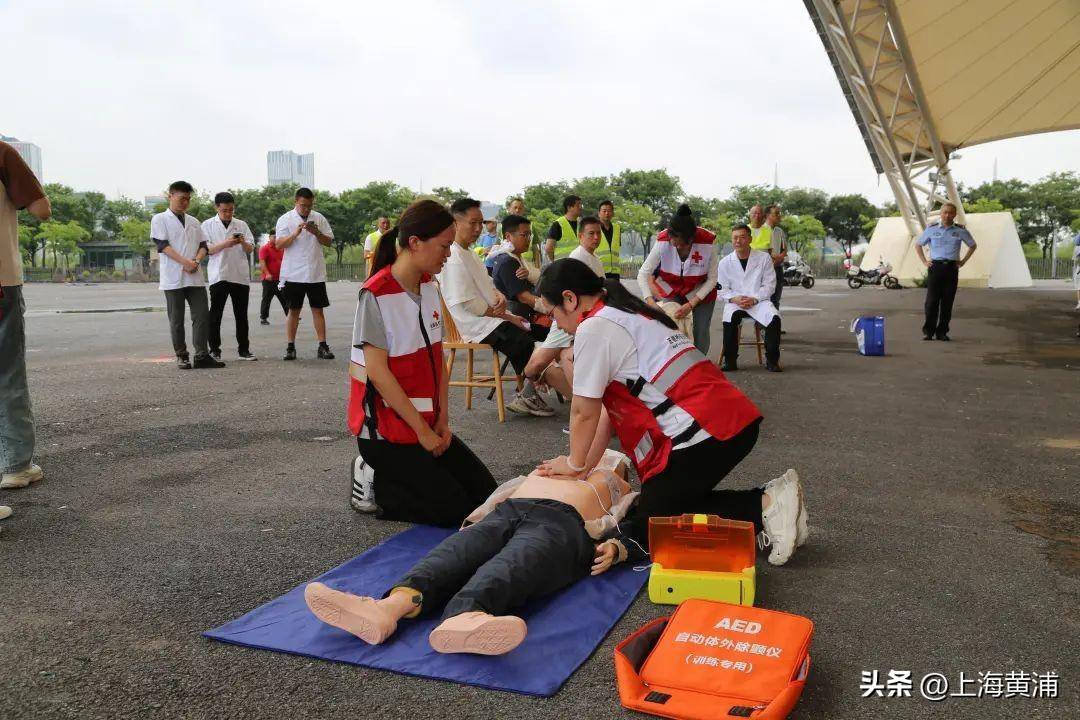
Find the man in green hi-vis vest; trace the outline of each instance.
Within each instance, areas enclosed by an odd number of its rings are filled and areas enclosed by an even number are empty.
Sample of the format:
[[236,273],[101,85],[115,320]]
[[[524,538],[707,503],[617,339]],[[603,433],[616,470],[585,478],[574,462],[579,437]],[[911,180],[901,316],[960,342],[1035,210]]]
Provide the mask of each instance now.
[[564,214],[554,222],[548,232],[544,247],[544,256],[551,261],[567,257],[579,244],[577,228],[578,228],[578,220],[582,212],[582,197],[572,194],[565,197],[562,204]]
[[614,206],[612,201],[605,199],[598,206],[598,216],[601,222],[601,241],[594,254],[602,260],[606,278],[611,279],[621,279],[621,224],[613,222]]
[[764,223],[765,219],[765,215],[761,204],[756,204],[749,209],[749,224],[751,231],[751,249],[763,251],[769,253],[772,246],[772,228],[768,225]]

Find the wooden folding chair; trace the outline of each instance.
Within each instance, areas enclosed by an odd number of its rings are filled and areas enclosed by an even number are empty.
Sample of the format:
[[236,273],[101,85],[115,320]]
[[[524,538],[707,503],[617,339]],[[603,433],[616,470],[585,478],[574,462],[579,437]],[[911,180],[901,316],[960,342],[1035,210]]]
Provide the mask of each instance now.
[[[756,350],[759,366],[764,364],[764,344],[761,326],[751,318],[748,317],[738,323],[736,330],[736,341],[738,346],[754,346]],[[742,325],[745,320],[749,320],[753,323],[755,336],[754,340],[741,341],[741,331]],[[718,362],[723,360],[723,347],[721,347],[721,353]]]
[[[495,393],[499,422],[505,422],[505,403],[503,389],[503,382],[517,382],[519,389],[523,382],[523,377],[515,375],[504,376],[500,365],[498,353],[492,345],[484,343],[470,343],[463,340],[447,307],[443,301],[442,306],[443,330],[443,350],[450,352],[446,364],[449,387],[465,387],[466,408],[472,410],[473,388],[489,388]],[[478,351],[492,353],[493,375],[474,375],[474,353]],[[464,380],[454,380],[452,375],[457,351],[464,351],[466,355],[466,371]]]

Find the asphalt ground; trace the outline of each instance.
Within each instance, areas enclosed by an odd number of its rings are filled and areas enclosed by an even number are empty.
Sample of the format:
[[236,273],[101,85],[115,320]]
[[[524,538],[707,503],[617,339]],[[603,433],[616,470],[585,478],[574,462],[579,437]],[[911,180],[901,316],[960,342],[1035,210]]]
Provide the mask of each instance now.
[[[0,718],[176,717],[597,718],[630,716],[618,704],[612,660],[613,645],[647,621],[669,611],[641,596],[593,655],[554,698],[538,699],[211,642],[198,634],[250,610],[405,528],[349,510],[347,469],[356,449],[344,425],[347,360],[356,284],[335,283],[328,318],[337,361],[316,361],[310,320],[301,324],[298,363],[282,363],[283,321],[275,307],[270,327],[251,325],[256,363],[229,362],[224,370],[181,372],[173,364],[162,296],[152,285],[27,286],[30,379],[38,430],[38,457],[47,479],[27,489],[0,493],[0,502],[16,508],[0,536]],[[814,290],[786,289],[783,375],[767,374],[746,351],[734,380],[766,414],[759,445],[723,484],[749,488],[795,466],[807,485],[811,539],[784,568],[759,561],[758,605],[806,615],[816,623],[810,678],[793,718],[1080,718],[1080,420],[1080,349],[1073,293],[1063,281],[1024,290],[959,290],[950,344],[920,341],[922,291],[849,290],[837,282],[820,282]],[[453,428],[503,480],[565,450],[566,405],[554,419],[511,417],[502,425],[487,400],[466,412],[460,389],[453,392]],[[944,673],[956,693],[978,689],[958,682],[985,672],[1058,672],[1058,699],[952,697],[935,703],[919,697],[918,682],[928,672]],[[887,316],[887,357],[859,357],[848,323],[860,313]],[[911,670],[916,684],[911,698],[860,697],[862,671]],[[227,310],[222,335],[230,339],[233,325]],[[226,341],[225,361],[235,359],[235,347]],[[713,353],[720,338],[717,312]]]

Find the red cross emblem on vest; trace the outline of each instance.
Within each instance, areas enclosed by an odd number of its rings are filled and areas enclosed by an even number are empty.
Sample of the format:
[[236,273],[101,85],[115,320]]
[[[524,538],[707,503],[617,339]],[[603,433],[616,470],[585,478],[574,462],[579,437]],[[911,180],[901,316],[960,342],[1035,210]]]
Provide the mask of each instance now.
[[699,263],[704,258],[699,252],[695,250],[690,258],[693,263]]
[[438,321],[440,316],[439,317],[439,313],[437,310],[433,310],[433,317],[435,321]]

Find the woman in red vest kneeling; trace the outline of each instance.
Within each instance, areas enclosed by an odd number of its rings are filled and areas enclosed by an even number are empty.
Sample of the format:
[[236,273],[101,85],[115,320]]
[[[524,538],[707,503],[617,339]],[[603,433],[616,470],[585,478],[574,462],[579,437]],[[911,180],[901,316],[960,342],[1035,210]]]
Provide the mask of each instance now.
[[543,271],[536,290],[551,306],[559,327],[575,335],[573,395],[570,428],[570,453],[541,464],[541,474],[580,476],[597,462],[604,443],[593,443],[598,433],[609,438],[613,431],[636,468],[642,486],[641,495],[621,525],[620,533],[607,548],[619,561],[638,558],[648,546],[648,517],[700,512],[754,523],[764,544],[771,544],[770,563],[783,564],[806,538],[806,516],[801,485],[793,469],[764,486],[749,490],[714,490],[715,486],[753,449],[763,415],[684,334],[677,331],[673,319],[629,293],[618,281],[603,281],[578,260],[557,260]]
[[448,258],[454,235],[452,215],[436,201],[420,200],[409,206],[393,228],[380,238],[370,276],[360,291],[354,327],[350,369],[349,428],[357,438],[360,456],[374,473],[374,495],[380,518],[452,527],[459,527],[466,516],[492,493],[497,485],[487,467],[450,431],[447,400],[448,386],[443,364],[441,297],[434,278]]

